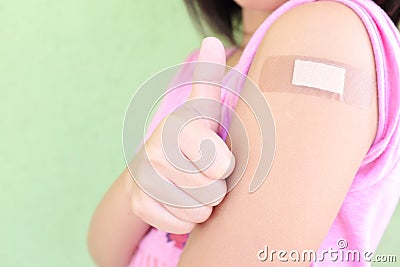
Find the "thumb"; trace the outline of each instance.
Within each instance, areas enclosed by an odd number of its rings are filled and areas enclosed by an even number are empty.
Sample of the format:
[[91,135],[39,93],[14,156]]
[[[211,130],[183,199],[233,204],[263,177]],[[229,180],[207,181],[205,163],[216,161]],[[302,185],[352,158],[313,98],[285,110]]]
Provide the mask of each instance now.
[[200,50],[198,60],[195,64],[193,75],[193,81],[192,90],[186,103],[199,114],[204,116],[204,118],[214,118],[212,119],[205,119],[198,121],[204,123],[205,126],[215,132],[218,130],[218,125],[217,121],[219,121],[221,112],[221,87],[217,84],[221,84],[224,76],[226,64],[226,55],[224,47],[220,40],[214,37],[208,37],[203,40]]
[[201,62],[196,63],[194,71],[194,82],[201,82],[199,83],[194,83],[192,89],[189,99],[198,98],[207,98],[215,100],[220,101],[221,90],[220,86],[212,85],[208,83],[215,83],[220,84],[224,76],[225,71],[226,59],[226,55],[225,50],[223,45],[219,39],[214,37],[208,37],[203,40],[200,50],[198,60]]
[[185,155],[184,159],[185,163],[189,159],[190,167],[181,169],[188,170],[192,165],[196,166],[194,171],[200,171],[210,178],[214,179],[225,178],[232,172],[234,164],[234,158],[223,139],[219,137],[217,133],[220,122],[221,110],[222,106],[221,101],[221,89],[220,85],[225,74],[226,62],[226,56],[224,47],[218,38],[204,38],[200,51],[198,61],[194,62],[192,90],[187,101],[174,114],[169,130],[163,130],[170,136],[179,136],[177,145],[173,144],[173,146],[169,148],[172,142],[166,143],[164,152],[168,153],[178,147],[180,151],[174,154]]

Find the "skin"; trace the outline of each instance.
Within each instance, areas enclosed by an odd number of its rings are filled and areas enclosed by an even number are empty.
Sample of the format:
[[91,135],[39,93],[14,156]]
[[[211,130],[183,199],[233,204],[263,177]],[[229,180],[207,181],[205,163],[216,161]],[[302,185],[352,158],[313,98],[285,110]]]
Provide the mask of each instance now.
[[[94,213],[88,235],[88,245],[90,253],[98,266],[126,266],[129,262],[139,241],[148,230],[150,225],[160,230],[172,233],[189,233],[196,224],[206,221],[212,212],[214,206],[221,202],[227,191],[225,178],[233,171],[235,160],[227,145],[217,134],[218,124],[211,120],[203,119],[190,121],[180,132],[178,145],[180,150],[190,161],[195,162],[201,155],[198,149],[202,140],[207,139],[212,141],[215,146],[216,154],[215,161],[205,170],[192,175],[173,167],[164,155],[162,140],[163,127],[168,118],[165,118],[157,127],[145,143],[145,147],[140,150],[130,164],[131,168],[124,171],[106,194]],[[158,174],[163,178],[171,182],[173,190],[167,193],[182,199],[189,199],[196,200],[200,206],[195,208],[181,208],[165,204],[154,199],[146,193],[133,181],[132,177],[148,181],[149,177],[155,177],[150,166],[154,166]],[[214,62],[223,67],[226,63],[225,51],[222,43],[216,38],[206,38],[203,42],[199,55],[199,60]],[[221,89],[215,86],[206,84],[197,84],[193,86],[188,100],[208,99],[220,101]],[[188,104],[184,112],[176,111],[170,115],[178,126],[180,120],[186,122],[183,115],[203,113],[220,117],[220,107],[211,108],[203,104],[195,109]],[[214,191],[215,195],[211,203],[202,202],[200,196],[180,189],[176,186],[197,187],[208,184],[215,181],[216,186]],[[209,80],[214,81],[222,80],[225,71],[224,67],[207,72]],[[154,187],[165,188],[157,184],[160,180],[152,180],[150,184]],[[204,71],[198,70],[197,75],[204,75]],[[208,197],[210,192],[203,195]]]
[[[195,226],[185,247],[178,266],[279,266],[283,264],[293,266],[309,266],[309,262],[278,262],[258,262],[257,251],[268,245],[269,249],[292,251],[317,250],[322,242],[335,218],[348,191],[356,172],[375,137],[377,126],[376,86],[366,86],[365,90],[370,90],[374,93],[372,104],[366,111],[346,104],[319,97],[296,94],[264,92],[264,96],[268,101],[275,119],[277,140],[275,159],[268,178],[261,188],[252,195],[247,192],[249,182],[256,167],[260,144],[259,134],[256,130],[256,123],[243,103],[239,103],[236,110],[246,124],[249,135],[251,153],[248,168],[242,180],[215,210],[206,223]],[[351,10],[341,4],[321,1],[302,5],[286,13],[270,28],[258,50],[248,76],[255,82],[259,81],[263,64],[267,56],[286,55],[302,55],[333,60],[349,64],[374,75],[374,59],[369,39],[361,21]]]
[[[360,164],[375,136],[377,123],[376,88],[365,88],[374,91],[373,103],[368,110],[363,110],[338,102],[312,96],[264,92],[276,121],[277,145],[275,160],[267,180],[256,193],[249,195],[247,191],[258,156],[260,144],[256,123],[243,103],[238,103],[237,112],[246,123],[251,151],[249,165],[241,182],[221,202],[203,208],[200,213],[181,209],[172,209],[147,197],[133,182],[129,172],[125,170],[107,192],[94,213],[88,235],[88,245],[90,253],[98,266],[126,266],[131,259],[137,245],[151,224],[169,232],[186,232],[193,229],[178,266],[256,266],[257,262],[256,252],[266,245],[278,249],[317,249],[321,243],[336,215]],[[368,36],[358,17],[347,8],[337,3],[320,2],[303,5],[287,13],[275,23],[266,35],[258,50],[250,70],[249,77],[258,83],[263,63],[268,56],[289,54],[319,57],[344,62],[374,73],[374,61]],[[243,24],[244,38],[239,48],[245,47],[252,34],[271,12],[284,1],[238,0],[243,9]],[[207,51],[217,51],[215,55],[203,53],[205,61],[222,62],[221,50],[209,47]],[[239,49],[227,61],[227,65],[234,66],[240,57],[243,49]],[[220,176],[209,173],[196,182],[205,183]],[[155,148],[159,136],[155,135],[149,145]],[[213,97],[204,92],[206,88],[201,93],[195,93],[194,97],[202,96]],[[211,130],[207,124],[202,127]]]

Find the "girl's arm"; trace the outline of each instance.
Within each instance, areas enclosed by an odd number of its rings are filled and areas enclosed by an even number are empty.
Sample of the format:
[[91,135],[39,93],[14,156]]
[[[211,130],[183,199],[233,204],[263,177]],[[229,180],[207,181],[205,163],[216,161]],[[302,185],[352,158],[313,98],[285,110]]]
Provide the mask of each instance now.
[[127,168],[114,183],[103,198],[96,210],[93,216],[88,235],[88,246],[91,256],[99,267],[126,267],[131,259],[138,243],[149,228],[149,225],[145,223],[133,213],[131,203],[132,198],[131,193],[133,181]]
[[[276,123],[276,154],[271,170],[264,184],[253,194],[248,194],[248,187],[257,163],[260,140],[256,122],[243,103],[239,103],[236,110],[243,119],[250,138],[250,157],[248,167],[241,181],[215,210],[207,222],[195,227],[182,254],[179,266],[281,266],[276,254],[273,262],[260,262],[257,258],[257,252],[267,246],[269,250],[284,250],[288,253],[292,250],[318,250],[340,208],[359,167],[374,139],[377,128],[377,102],[376,85],[367,85],[362,89],[372,94],[371,104],[366,110],[344,103],[317,96],[279,92],[263,92],[269,103]],[[267,32],[254,60],[249,75],[251,79],[257,83],[262,75],[262,67],[267,57],[281,55],[295,55],[315,57],[343,63],[375,75],[374,57],[368,35],[361,21],[355,13],[344,5],[327,1],[322,1],[302,5],[291,10],[278,19]],[[300,262],[294,263],[290,261],[284,265],[309,266],[310,262]],[[351,91],[356,88],[344,88]]]
[[[218,124],[200,120],[189,124],[178,134],[181,141],[178,148],[190,159],[199,157],[199,151],[192,148],[206,139],[215,140],[216,151],[222,162],[216,161],[207,168],[207,172],[197,173],[194,177],[170,164],[164,155],[162,137],[165,121],[172,115],[178,128],[186,117],[178,110],[165,117],[152,132],[131,163],[133,175],[153,186],[164,185],[157,180],[157,175],[171,182],[174,186],[168,188],[169,192],[173,191],[175,199],[185,199],[194,204],[193,200],[202,201],[181,189],[176,185],[191,187],[205,185],[214,182],[213,191],[218,200],[206,206],[182,209],[168,205],[151,197],[141,189],[132,179],[128,170],[124,172],[109,190],[95,212],[89,231],[88,242],[89,249],[96,263],[102,267],[113,267],[126,266],[132,257],[138,243],[151,225],[160,230],[172,233],[189,233],[197,223],[204,222],[210,215],[214,206],[219,204],[227,189],[223,175],[228,175],[232,168],[234,160],[231,152],[223,140],[219,138],[216,132]],[[198,56],[199,60],[204,61],[214,62],[222,66],[226,64],[226,57],[223,45],[217,38],[206,38],[203,42]],[[219,100],[221,93],[220,88],[207,84],[196,84],[188,97],[193,100],[205,97]],[[212,73],[214,80],[222,79],[225,71],[222,67]],[[184,110],[196,115],[201,109],[195,109],[189,105]],[[153,166],[157,166],[157,174],[153,171]],[[163,105],[170,105],[167,101]],[[226,162],[222,159],[231,159]]]

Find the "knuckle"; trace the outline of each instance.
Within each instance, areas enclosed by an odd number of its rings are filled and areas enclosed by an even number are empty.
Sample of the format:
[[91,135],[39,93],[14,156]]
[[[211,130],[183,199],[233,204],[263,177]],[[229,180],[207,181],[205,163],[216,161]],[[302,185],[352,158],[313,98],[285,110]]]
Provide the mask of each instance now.
[[160,146],[152,145],[146,145],[145,150],[144,156],[147,157],[148,160],[153,163],[161,164],[163,156],[163,152]]
[[224,197],[227,193],[228,187],[227,189],[227,184],[225,180],[217,180],[215,183],[215,196],[221,198],[219,197]]
[[225,180],[216,180],[215,182],[215,186],[212,190],[213,201],[208,205],[215,206],[219,204],[220,204],[226,195],[228,191],[228,189],[227,184]]
[[210,216],[212,212],[213,208],[212,207],[204,206],[206,207],[202,207],[193,211],[192,219],[194,223],[201,223],[206,221]]
[[198,201],[204,205],[211,206],[213,205],[213,203],[217,202],[224,198],[227,193],[227,185],[225,180],[214,180],[207,188],[203,188],[200,192],[196,192],[195,194],[191,194],[191,196],[198,200]]
[[184,234],[188,233],[192,231],[196,224],[194,223],[183,222],[177,226],[172,226],[170,230],[168,230],[168,232],[176,234]]
[[224,150],[224,156],[220,157],[220,159],[215,162],[214,165],[215,165],[214,174],[216,179],[224,179],[228,177],[233,171],[235,166],[235,159],[231,153],[229,152],[225,152]]
[[133,201],[132,205],[130,206],[132,206],[132,210],[135,216],[140,217],[138,218],[142,218],[144,214],[143,215],[144,210],[141,206],[141,205],[136,202],[138,201]]
[[192,208],[168,208],[172,215],[179,219],[179,223],[201,223],[207,220],[210,216],[212,212],[212,207],[208,206],[200,206],[202,207]]
[[142,218],[146,216],[148,214],[149,210],[149,209],[146,208],[146,204],[144,198],[145,196],[141,195],[144,194],[140,191],[131,198],[131,207],[134,214],[138,217]]

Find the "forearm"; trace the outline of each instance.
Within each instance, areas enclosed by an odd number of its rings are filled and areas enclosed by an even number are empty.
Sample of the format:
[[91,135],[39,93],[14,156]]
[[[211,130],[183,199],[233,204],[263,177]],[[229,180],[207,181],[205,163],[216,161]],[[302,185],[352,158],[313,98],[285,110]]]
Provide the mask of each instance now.
[[98,206],[92,218],[88,235],[88,246],[90,254],[98,266],[105,267],[125,267],[129,262],[135,250],[137,245],[143,236],[149,229],[149,225],[144,222],[133,213],[131,207],[131,189],[133,181],[128,171],[126,169],[114,183],[105,195]]

